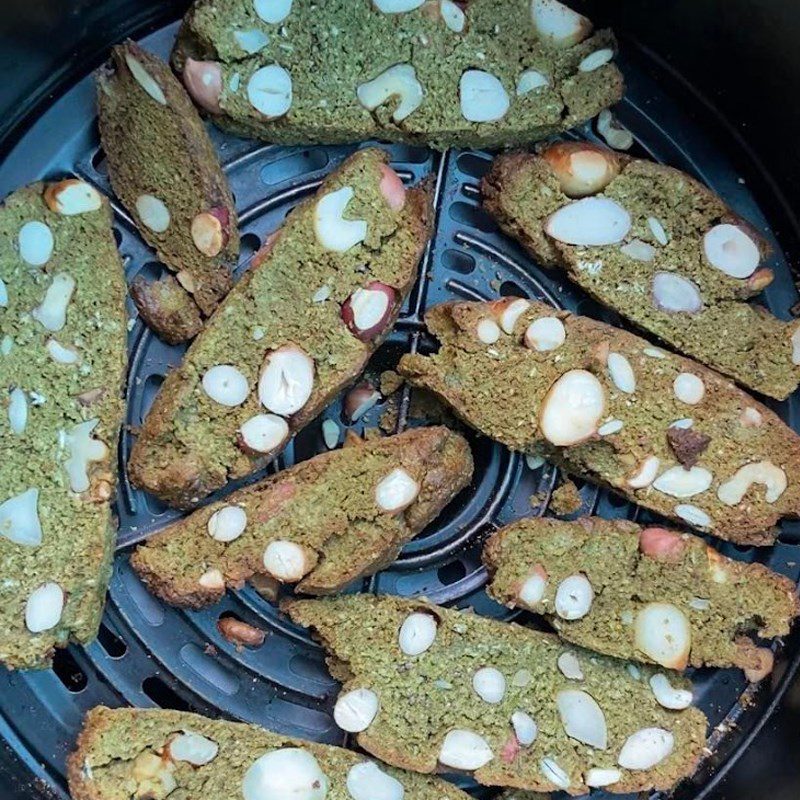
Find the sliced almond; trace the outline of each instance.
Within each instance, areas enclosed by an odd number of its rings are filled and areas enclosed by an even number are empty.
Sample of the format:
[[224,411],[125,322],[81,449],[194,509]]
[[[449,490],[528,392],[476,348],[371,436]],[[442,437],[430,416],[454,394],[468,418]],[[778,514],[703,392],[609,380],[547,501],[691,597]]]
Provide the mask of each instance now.
[[372,111],[392,100],[397,104],[391,118],[396,123],[400,123],[420,107],[424,96],[424,90],[417,78],[415,68],[410,64],[397,64],[390,67],[371,80],[359,85],[355,93],[359,101],[367,110]]
[[763,416],[755,407],[747,407],[740,413],[739,420],[741,425],[746,428],[756,428],[761,426],[763,422]]
[[390,513],[396,513],[402,511],[414,502],[420,491],[420,485],[404,468],[396,468],[379,481],[375,489],[375,502],[382,511]]
[[48,339],[45,346],[52,359],[57,363],[69,365],[77,363],[79,359],[78,353],[74,350],[64,346],[54,339]]
[[505,306],[500,316],[500,326],[505,333],[510,335],[513,334],[515,327],[520,317],[529,309],[531,305],[529,301],[521,298],[517,298]]
[[517,80],[516,87],[516,95],[523,96],[531,92],[548,87],[551,84],[549,78],[541,72],[535,69],[527,69],[521,73]]
[[759,484],[765,486],[765,494],[764,498],[767,503],[775,503],[787,488],[787,477],[785,471],[768,460],[749,463],[739,468],[733,477],[718,486],[717,495],[720,501],[730,506],[734,506],[741,502],[753,484]]
[[[329,792],[330,781],[311,752],[301,747],[283,747],[269,751],[256,759],[246,771],[241,783],[242,800],[324,800]],[[235,792],[226,790],[224,794],[231,798]],[[158,797],[166,797],[166,792]]]
[[350,390],[345,397],[343,404],[343,410],[345,417],[351,424],[356,422],[375,406],[381,398],[381,394],[371,385],[367,383],[362,383]]
[[18,244],[20,256],[24,261],[32,266],[41,266],[47,263],[53,253],[54,245],[54,238],[51,230],[45,223],[36,220],[25,223],[20,229],[18,235]]
[[673,383],[673,390],[676,398],[682,402],[691,405],[699,404],[705,395],[705,386],[701,378],[691,373],[683,372],[676,377]]
[[476,770],[484,766],[495,757],[491,748],[484,738],[469,730],[457,729],[448,732],[443,741],[439,753],[438,760],[442,765],[461,770],[470,771]]
[[565,194],[570,197],[579,198],[595,194],[601,191],[619,174],[620,166],[618,156],[608,149],[586,142],[559,142],[547,148],[542,154],[552,170]]
[[133,797],[140,798],[156,797],[164,798],[177,788],[177,781],[172,773],[175,767],[173,762],[150,750],[144,750],[134,759],[130,771],[130,776],[136,785]]
[[33,310],[32,317],[48,330],[54,332],[61,330],[66,323],[67,308],[71,299],[76,286],[75,281],[71,276],[60,272],[54,276],[45,294],[41,304]]
[[609,146],[617,150],[627,150],[631,148],[634,142],[633,136],[630,131],[617,120],[609,109],[605,109],[598,114],[597,123],[597,130]]
[[645,728],[637,731],[626,740],[618,756],[618,764],[626,769],[639,771],[648,770],[660,763],[670,755],[674,748],[674,735],[669,731],[659,728]]
[[212,568],[203,573],[198,580],[198,583],[202,586],[209,589],[220,589],[224,590],[226,586],[224,577],[220,569]]
[[335,722],[342,730],[352,733],[356,733],[366,730],[377,715],[379,708],[379,698],[372,690],[365,688],[359,688],[340,694],[335,705],[333,714]]
[[512,714],[511,719],[512,726],[519,745],[526,747],[531,745],[536,740],[538,733],[538,726],[532,717],[519,709]]
[[756,651],[759,663],[758,666],[744,669],[744,674],[747,680],[752,683],[758,682],[764,679],[772,672],[774,665],[774,654],[770,649],[763,647],[758,647]]
[[414,10],[424,4],[425,0],[373,0],[375,7],[380,11],[384,13],[391,14],[403,13]]
[[497,323],[493,319],[485,318],[478,322],[476,333],[479,340],[483,343],[488,345],[493,344],[498,341],[501,332]]
[[647,218],[648,227],[650,228],[651,232],[658,243],[663,246],[667,245],[669,240],[666,232],[660,220],[651,216]]
[[233,32],[233,36],[239,47],[249,55],[257,53],[269,44],[269,38],[267,34],[260,30],[256,29],[249,29],[247,30],[237,30]]
[[197,766],[202,766],[214,760],[219,752],[219,744],[199,734],[187,731],[171,739],[168,746],[169,757],[174,761],[182,761]]
[[155,233],[164,233],[169,227],[171,218],[169,210],[162,200],[151,194],[142,194],[136,200],[135,204],[136,210],[142,224]]
[[28,401],[26,393],[20,387],[15,387],[9,394],[8,411],[7,409],[10,430],[16,435],[22,435],[26,429],[28,417]]
[[678,498],[689,498],[706,491],[711,485],[713,478],[712,473],[706,469],[695,465],[688,470],[681,466],[675,466],[662,473],[653,483],[653,488],[662,493]]
[[327,419],[322,422],[322,432],[324,443],[329,450],[335,449],[338,444],[340,435],[340,429],[338,424],[332,419]]
[[220,63],[213,61],[203,61],[187,58],[184,65],[182,76],[183,83],[194,101],[202,108],[212,114],[218,114],[222,113],[220,102],[222,91],[222,69]]
[[601,436],[606,436],[615,434],[622,430],[625,424],[620,420],[616,419],[612,419],[600,426],[597,432]]
[[[259,628],[232,617],[221,617],[216,624],[221,635],[239,649],[243,647],[259,647],[264,643],[266,636],[265,631]],[[273,584],[268,584],[272,593],[272,603],[277,597],[277,588],[280,584],[276,580]],[[264,597],[263,586],[259,587],[254,582],[254,587]],[[274,580],[264,576],[257,576],[268,581]]]
[[694,282],[677,274],[666,272],[659,272],[654,275],[651,287],[654,308],[670,313],[695,313],[704,308],[699,288]]
[[98,210],[102,207],[102,199],[100,193],[93,187],[84,181],[72,178],[48,185],[44,192],[44,201],[52,211],[64,215],[69,216],[92,212]]
[[567,244],[585,246],[599,246],[615,244],[624,240],[631,228],[631,219],[629,213],[614,200],[604,197],[586,197],[567,204],[549,216],[545,223],[545,231],[550,237]]
[[293,95],[292,80],[289,72],[278,64],[271,64],[258,69],[250,78],[247,85],[247,96],[250,103],[261,115],[268,119],[276,119],[285,115],[289,110],[293,101]]
[[225,240],[222,222],[213,214],[209,212],[201,212],[193,218],[191,226],[191,236],[194,244],[200,252],[208,257],[214,257],[219,254],[225,244]]
[[635,621],[634,636],[635,647],[656,663],[671,669],[682,670],[687,666],[691,647],[691,628],[688,619],[676,606],[668,603],[648,603],[638,613]]
[[540,352],[546,352],[559,348],[566,340],[566,330],[562,321],[556,317],[541,317],[533,321],[526,330],[524,340],[526,346]]
[[201,382],[202,387],[207,396],[215,402],[227,407],[235,407],[244,403],[250,392],[250,388],[247,379],[241,371],[231,365],[217,365],[206,371]]
[[557,662],[557,666],[560,672],[567,678],[571,680],[584,680],[584,674],[581,668],[580,663],[576,655],[570,651],[565,651],[559,655]]
[[239,538],[245,530],[247,523],[247,515],[244,508],[234,505],[226,505],[219,509],[208,519],[207,528],[209,535],[217,541],[225,543],[231,542]]
[[346,186],[332,192],[327,193],[317,201],[314,214],[314,220],[316,236],[323,248],[336,252],[344,252],[364,241],[367,235],[367,224],[366,220],[345,219],[344,214],[348,205],[354,196],[354,191],[352,187]]
[[303,548],[295,543],[283,540],[272,541],[266,548],[263,557],[263,565],[271,576],[284,583],[294,583],[302,579],[310,571],[311,566]]
[[570,778],[566,771],[558,765],[554,758],[546,757],[541,760],[539,765],[541,773],[545,779],[560,789],[564,790],[568,790],[570,785]]
[[761,257],[758,245],[741,226],[724,223],[715,226],[706,233],[703,240],[703,251],[708,262],[713,266],[729,276],[738,279],[745,279],[754,273],[759,264]]
[[374,762],[368,761],[353,765],[347,773],[346,784],[347,791],[352,800],[404,800],[405,790],[401,782],[378,767]]
[[493,122],[503,118],[510,108],[510,100],[506,90],[498,78],[486,71],[471,69],[465,71],[460,78],[459,91],[461,114],[467,121],[479,123],[486,122]]
[[494,667],[483,667],[474,673],[472,683],[475,692],[481,699],[490,704],[497,704],[503,701],[506,691],[506,682],[502,673]]
[[277,24],[284,21],[290,14],[292,6],[292,0],[253,0],[254,9],[258,17],[263,21],[269,24]]
[[42,542],[42,531],[38,511],[38,502],[39,490],[35,488],[30,488],[7,499],[0,504],[0,536],[15,544],[33,547],[38,547]]
[[525,579],[520,588],[518,594],[519,601],[529,608],[534,609],[541,601],[543,597],[547,586],[548,578],[546,570],[538,563],[533,568],[529,577]]
[[60,622],[63,612],[65,596],[61,587],[56,582],[48,582],[41,585],[30,594],[26,603],[25,614],[25,625],[31,633],[40,633],[55,628]]
[[300,411],[307,403],[312,393],[314,384],[314,362],[302,349],[290,343],[268,354],[259,380],[258,389],[259,400],[263,406],[273,413],[288,417]]
[[603,750],[608,747],[608,734],[606,721],[602,710],[595,700],[586,692],[575,689],[569,689],[558,692],[556,699],[556,705],[565,731],[568,736],[596,749]]
[[590,768],[584,775],[584,781],[588,787],[598,788],[612,785],[620,781],[622,777],[620,770],[612,768]]
[[564,579],[559,583],[556,593],[554,605],[556,613],[563,619],[570,620],[580,619],[589,613],[594,599],[594,592],[590,582],[584,574],[575,574]]
[[406,655],[415,656],[424,653],[431,647],[435,640],[438,628],[436,619],[430,614],[419,612],[415,612],[407,616],[400,628],[398,638],[398,644],[402,652]]
[[350,331],[362,341],[368,341],[383,334],[388,327],[398,304],[399,294],[392,286],[376,281],[372,281],[362,288],[356,289],[342,305],[341,313],[342,319]]
[[466,24],[466,17],[461,7],[452,0],[440,0],[439,8],[443,20],[447,28],[454,32],[459,33],[463,32]]
[[578,66],[579,72],[591,72],[596,70],[608,63],[614,58],[614,50],[610,48],[603,48],[591,53],[582,59]]
[[288,423],[280,416],[273,414],[257,414],[244,422],[240,429],[240,445],[243,450],[252,454],[270,453],[279,448],[287,441],[290,433]]
[[132,76],[136,81],[149,96],[159,104],[166,106],[167,102],[163,89],[138,60],[130,53],[126,53],[124,58]]
[[636,378],[632,367],[627,358],[623,355],[612,351],[608,356],[607,361],[607,369],[614,385],[621,391],[625,393],[631,394],[636,391]]
[[556,0],[532,0],[531,5],[532,20],[535,28],[541,37],[556,46],[565,48],[573,46],[587,37],[593,28],[590,20],[574,11]]
[[712,527],[712,522],[710,516],[703,510],[691,504],[680,504],[675,506],[674,513],[679,517],[694,527],[701,529],[708,529]]
[[99,418],[94,418],[75,425],[65,436],[65,443],[70,455],[64,465],[69,481],[71,490],[76,493],[83,493],[90,489],[89,467],[91,463],[98,462],[105,460],[109,453],[109,449],[103,441],[93,438],[93,432],[99,423]]
[[662,673],[657,673],[650,677],[649,683],[657,702],[662,706],[671,710],[682,710],[690,706],[693,698],[692,692],[684,689],[677,689],[672,686],[667,676]]
[[539,415],[539,424],[542,435],[555,446],[569,446],[586,440],[596,433],[599,421],[605,412],[606,402],[605,391],[596,377],[586,370],[570,370],[559,378],[553,385],[543,400]]
[[635,260],[647,263],[653,261],[656,255],[656,249],[648,243],[636,238],[622,246],[620,250],[624,255]]
[[660,466],[660,459],[654,455],[650,455],[645,458],[637,468],[636,472],[632,476],[627,479],[627,485],[634,489],[646,488],[652,484],[656,477]]

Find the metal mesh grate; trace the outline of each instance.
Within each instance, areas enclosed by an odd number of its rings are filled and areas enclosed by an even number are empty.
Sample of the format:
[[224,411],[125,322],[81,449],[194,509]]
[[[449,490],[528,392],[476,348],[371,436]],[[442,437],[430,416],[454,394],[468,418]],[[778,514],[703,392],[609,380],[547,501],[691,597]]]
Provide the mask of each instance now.
[[[0,731],[56,796],[65,797],[64,760],[86,710],[97,703],[172,707],[255,722],[282,732],[332,743],[346,742],[330,717],[337,686],[326,671],[321,650],[250,587],[227,595],[220,604],[200,612],[173,610],[148,594],[128,565],[129,547],[179,515],[128,484],[125,468],[132,434],[124,434],[120,453],[119,550],[99,639],[86,648],[71,647],[57,655],[53,670],[15,674],[0,671]],[[426,308],[451,298],[484,299],[511,294],[532,297],[617,324],[619,319],[564,282],[560,274],[541,269],[499,231],[479,205],[478,181],[490,164],[490,155],[479,151],[436,154],[418,147],[389,145],[393,165],[407,183],[434,177],[437,229],[395,330],[369,364],[372,375],[394,366],[402,353],[432,348],[422,320]],[[407,545],[396,563],[370,580],[357,583],[351,590],[417,595],[503,619],[516,615],[486,598],[480,552],[485,535],[519,516],[546,512],[558,476],[551,466],[531,470],[519,456],[468,431],[477,466],[474,481],[425,532]],[[289,210],[318,186],[322,177],[357,147],[267,147],[212,131],[237,201],[243,236],[239,275],[267,235],[281,224]],[[618,114],[637,136],[637,153],[668,162],[703,179],[764,232],[767,226],[746,187],[740,182],[721,148],[646,76],[651,65],[634,61],[624,65],[630,91]],[[29,131],[0,173],[0,192],[23,182],[15,166],[30,158],[39,177],[75,172],[110,195],[103,156],[94,135],[92,89],[89,77],[55,104],[52,110]],[[745,682],[740,671],[700,670],[693,674],[698,702],[716,727],[708,744],[720,757],[740,742],[731,727],[757,724],[763,703],[755,702],[745,713]],[[180,361],[184,348],[165,346],[137,320],[129,334],[128,427],[140,425],[168,369]],[[765,563],[797,580],[800,573],[800,524],[786,524],[774,550],[720,546],[727,556]],[[140,239],[130,218],[113,198],[118,241],[129,280],[139,272],[155,278],[163,269]],[[313,424],[298,435],[270,472],[325,450],[320,421],[330,417],[344,427],[338,400]],[[583,513],[646,520],[654,518],[604,490],[579,482]],[[219,634],[216,624],[221,616],[234,616],[268,630],[265,645],[238,651]],[[772,264],[780,278],[767,292],[767,304],[778,314],[797,301],[788,269],[777,248]],[[148,48],[166,55],[176,30],[173,25],[144,40]],[[405,389],[397,414],[398,429],[413,422],[413,396]],[[798,402],[770,403],[786,420],[797,424]],[[378,405],[356,427],[374,427],[385,407]],[[682,790],[685,797],[703,795],[699,783]],[[782,689],[778,681],[763,693],[765,701]],[[596,139],[588,124],[573,135]]]

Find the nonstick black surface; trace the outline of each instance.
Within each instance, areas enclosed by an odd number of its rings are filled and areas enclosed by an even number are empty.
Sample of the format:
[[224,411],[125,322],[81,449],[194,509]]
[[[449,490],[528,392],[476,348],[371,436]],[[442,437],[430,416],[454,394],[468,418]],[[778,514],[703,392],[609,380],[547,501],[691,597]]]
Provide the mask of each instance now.
[[[58,654],[53,670],[34,673],[0,673],[0,733],[8,743],[0,752],[0,797],[65,796],[63,765],[84,711],[97,703],[174,707],[257,722],[278,730],[321,741],[345,743],[329,716],[337,688],[326,672],[319,648],[249,588],[200,613],[170,609],[148,595],[128,566],[126,546],[162,526],[176,514],[128,486],[121,461],[120,546],[99,641],[85,648],[72,647]],[[16,35],[2,40],[0,60],[17,59],[4,74],[21,77],[0,85],[0,107],[9,111],[0,126],[0,152],[7,156],[0,168],[0,196],[30,180],[76,172],[108,193],[108,183],[96,136],[92,79],[86,77],[114,40],[139,32],[157,4],[162,19],[178,17],[177,3],[27,2],[5,1],[2,24],[19,25]],[[437,153],[393,144],[389,149],[394,166],[409,183],[432,174],[436,181],[437,232],[423,262],[422,275],[394,333],[369,365],[371,374],[393,366],[404,351],[431,346],[420,320],[425,308],[446,299],[523,294],[618,324],[619,320],[551,272],[542,270],[502,235],[479,207],[477,185],[492,155],[478,151]],[[615,113],[637,136],[633,153],[669,163],[702,178],[774,242],[776,254],[770,262],[779,277],[764,298],[774,313],[784,317],[798,299],[784,254],[797,253],[797,233],[785,198],[730,122],[699,102],[692,88],[655,56],[624,35],[623,2],[613,8],[623,35],[622,66],[630,89]],[[530,512],[529,497],[535,492],[550,493],[557,477],[551,467],[531,471],[520,458],[481,437],[470,436],[477,463],[476,478],[433,525],[405,548],[396,565],[352,590],[414,594],[506,619],[516,615],[486,599],[479,556],[482,538],[498,526]],[[678,789],[678,798],[752,798],[768,791],[778,800],[800,795],[800,769],[780,752],[798,752],[800,724],[785,705],[780,728],[768,720],[797,666],[800,635],[783,647],[774,676],[756,689],[748,688],[740,671],[698,670],[693,675],[698,701],[711,720],[710,756],[695,780]],[[244,237],[240,268],[297,201],[311,193],[322,176],[356,148],[270,147],[213,132],[237,199]],[[139,425],[168,367],[180,361],[182,349],[164,346],[138,322],[132,327],[128,424]],[[719,545],[730,557],[760,561],[796,580],[800,574],[800,523],[785,524],[777,547],[766,550]],[[117,204],[118,239],[129,279],[141,271],[153,277],[162,269]],[[265,646],[239,653],[217,633],[216,620],[231,614],[269,629]],[[583,513],[647,520],[651,518],[611,494],[582,485]],[[320,421],[329,417],[342,424],[338,402],[299,436],[272,470],[323,451]],[[153,23],[144,45],[163,55],[168,52],[176,26]],[[795,427],[800,426],[800,400],[769,404]],[[673,2],[668,13],[674,26],[682,21],[675,7],[685,7],[687,26],[702,7]],[[37,70],[50,78],[18,97],[13,90]],[[747,759],[725,780],[718,779],[747,749]],[[653,25],[640,2],[634,11],[643,26]],[[597,138],[589,124],[571,135],[580,138]],[[364,423],[373,426],[384,407],[378,407]],[[131,442],[126,436],[122,445],[123,462]],[[745,3],[730,3],[734,16]],[[771,734],[775,745],[759,746]],[[762,725],[767,731],[750,744]]]

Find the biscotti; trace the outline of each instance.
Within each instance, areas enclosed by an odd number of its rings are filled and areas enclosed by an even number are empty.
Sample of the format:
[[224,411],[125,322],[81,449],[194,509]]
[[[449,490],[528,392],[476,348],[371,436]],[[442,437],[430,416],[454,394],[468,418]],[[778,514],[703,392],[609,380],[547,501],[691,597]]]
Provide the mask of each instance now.
[[622,98],[624,81],[613,61],[616,45],[610,31],[593,32],[590,21],[555,0],[472,0],[468,4],[442,0],[329,0],[324,3],[302,0],[269,4],[263,0],[199,0],[185,18],[172,60],[194,100],[222,127],[242,135],[283,143],[334,143],[371,139],[413,142],[441,148],[449,146],[487,147],[534,141],[582,123]]
[[765,639],[787,635],[800,607],[793,582],[758,563],[744,563],[725,558],[697,536],[657,527],[643,528],[631,522],[586,518],[571,522],[542,518],[517,521],[495,533],[486,544],[483,557],[491,578],[488,591],[497,601],[545,615],[563,639],[604,654],[680,669],[690,666],[743,667],[749,677],[764,677],[772,666],[772,651],[753,644],[752,634]]
[[482,183],[485,205],[505,231],[520,241],[541,264],[563,266],[571,279],[600,301],[679,351],[731,377],[748,388],[784,400],[800,382],[800,322],[780,321],[765,309],[745,302],[773,281],[772,269],[760,266],[768,248],[766,241],[709,189],[676,169],[622,155],[591,144],[571,142],[554,144],[539,155],[517,154],[498,157]]
[[197,608],[220,599],[227,586],[239,586],[258,573],[287,584],[298,583],[297,591],[312,594],[332,594],[357,578],[372,574],[395,559],[402,545],[422,530],[471,479],[473,463],[467,440],[443,427],[412,429],[395,436],[365,441],[353,437],[344,448],[319,455],[196,512],[156,535],[132,555],[131,563],[150,590],[169,603]]
[[54,183],[33,185],[11,194],[0,208],[0,410],[0,590],[0,661],[11,667],[47,667],[55,647],[65,646],[70,639],[85,644],[96,637],[110,575],[115,529],[110,503],[115,491],[117,440],[123,412],[122,393],[126,364],[125,278],[111,228],[112,214],[108,203],[95,188],[74,178]]
[[[312,628],[330,655],[331,672],[344,683],[333,713],[342,728],[356,734],[360,747],[394,766],[426,773],[453,769],[470,772],[480,784],[581,794],[598,785],[619,793],[668,788],[694,770],[705,741],[706,719],[698,709],[668,710],[658,703],[647,681],[652,671],[644,667],[635,678],[623,662],[562,645],[556,636],[415,600],[383,596],[353,595],[323,600],[286,601],[285,606],[294,621]],[[684,679],[670,673],[673,685],[687,691]]]
[[189,506],[232,479],[252,472],[280,451],[291,435],[313,419],[360,371],[391,328],[416,277],[418,262],[430,235],[429,196],[424,187],[406,191],[381,150],[367,149],[354,154],[326,178],[317,193],[294,209],[278,232],[270,237],[245,274],[191,346],[180,367],[168,375],[134,445],[129,466],[132,483],[179,507]]
[[165,265],[178,274],[179,283],[169,284],[172,293],[165,297],[164,286],[146,294],[142,286],[131,294],[145,322],[169,343],[184,341],[197,333],[197,324],[188,326],[175,316],[176,293],[189,293],[180,302],[190,308],[196,304],[197,315],[210,316],[232,285],[231,271],[236,264],[239,250],[237,217],[231,192],[203,123],[183,87],[165,63],[130,41],[112,49],[112,61],[97,74],[100,135],[114,191],[128,210],[145,240],[154,248]]
[[377,797],[392,800],[467,800],[469,796],[451,784],[437,778],[410,773],[377,764],[358,753],[337,747],[291,738],[253,725],[210,719],[193,713],[155,709],[110,709],[98,705],[87,713],[76,747],[66,766],[72,800],[163,800],[169,795],[187,800],[234,798],[245,800],[285,800],[290,797],[311,800],[370,800]]
[[664,351],[630,333],[593,320],[558,311],[542,303],[511,297],[494,302],[445,304],[432,309],[425,318],[429,329],[442,343],[437,355],[404,355],[398,369],[412,383],[434,391],[474,428],[516,450],[545,456],[571,473],[609,486],[644,507],[731,541],[764,545],[774,541],[773,525],[782,517],[800,513],[800,438],[772,412],[720,375],[688,359]]

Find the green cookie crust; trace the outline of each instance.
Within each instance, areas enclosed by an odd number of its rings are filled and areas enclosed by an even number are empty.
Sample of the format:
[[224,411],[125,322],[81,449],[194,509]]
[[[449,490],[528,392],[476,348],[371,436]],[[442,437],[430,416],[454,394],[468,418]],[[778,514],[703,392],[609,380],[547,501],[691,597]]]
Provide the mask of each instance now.
[[[800,510],[800,438],[773,413],[720,375],[688,359],[662,351],[630,333],[532,301],[510,335],[500,331],[498,341],[488,346],[479,340],[477,330],[480,320],[498,320],[515,297],[492,302],[443,304],[427,312],[428,329],[442,344],[435,356],[405,355],[397,370],[414,385],[430,389],[451,405],[468,424],[514,450],[541,455],[563,467],[567,472],[605,484],[639,504],[661,514],[735,542],[765,545],[774,541],[773,525],[784,516],[796,516]],[[540,416],[545,399],[556,381],[570,370],[589,371],[601,384],[606,404],[597,429],[614,420],[623,427],[605,435],[594,434],[571,446],[553,446],[540,431]],[[682,465],[666,434],[674,422],[691,420],[691,430],[711,437],[694,468],[711,473],[709,488],[680,496],[658,490],[652,483],[637,489],[629,485],[649,458],[659,458],[656,481],[668,470]],[[730,505],[719,499],[718,492],[743,466],[755,461],[782,472],[787,487],[770,503],[761,484],[752,483],[737,504]],[[521,341],[529,324],[542,317],[560,318],[566,333],[565,343],[544,353],[531,349]],[[612,352],[626,357],[636,383],[633,393],[621,390],[613,381],[606,364]],[[684,372],[699,378],[705,390],[701,401],[693,405],[679,400],[674,391],[674,379]]]
[[[380,709],[371,724],[356,737],[359,745],[374,755],[398,767],[429,773],[441,768],[437,758],[444,736],[453,729],[469,730],[483,737],[495,756],[472,775],[481,784],[547,791],[557,787],[540,772],[541,759],[551,758],[570,778],[569,794],[587,792],[583,775],[589,768],[616,768],[618,751],[630,735],[640,728],[659,727],[674,735],[673,752],[649,770],[621,770],[620,780],[610,788],[617,793],[669,787],[694,770],[705,740],[706,719],[700,710],[668,711],[657,704],[648,685],[649,668],[644,668],[635,679],[622,662],[563,646],[556,636],[415,600],[359,595],[326,599],[285,601],[284,606],[294,621],[311,628],[329,653],[332,674],[344,682],[343,691],[366,687],[378,695]],[[606,750],[595,749],[567,736],[554,703],[557,693],[566,689],[582,690],[595,700],[605,716],[608,737]],[[399,628],[412,611],[433,615],[437,623],[436,638],[428,650],[417,656],[404,655],[398,644]],[[499,703],[484,702],[472,688],[473,673],[486,666],[500,670],[506,681],[506,693]],[[534,718],[539,730],[533,745],[508,752],[512,739],[511,715],[520,708]],[[559,670],[556,659],[567,650],[577,657],[584,679],[568,680]],[[682,678],[671,673],[672,685],[682,685]]]
[[[238,134],[283,143],[337,143],[376,138],[435,146],[492,147],[538,140],[586,121],[623,96],[623,78],[612,61],[590,72],[577,69],[584,58],[598,50],[617,47],[610,31],[601,31],[574,45],[559,47],[540,37],[533,26],[530,0],[471,0],[465,7],[466,25],[460,34],[445,26],[437,0],[429,0],[416,10],[397,14],[383,13],[368,0],[295,0],[287,17],[278,24],[266,24],[256,13],[252,0],[200,0],[185,17],[172,62],[181,73],[187,57],[221,62],[222,69],[221,113],[214,116],[215,123]],[[398,124],[391,118],[397,107],[396,95],[372,112],[360,104],[356,93],[358,86],[397,64],[411,64],[423,89],[422,104]],[[459,84],[463,72],[472,69],[487,71],[500,80],[510,100],[509,111],[495,122],[470,122],[460,113]],[[288,113],[277,119],[265,118],[248,100],[248,81],[259,68],[277,63],[291,74],[293,97]],[[533,68],[549,77],[549,86],[516,96],[516,86],[521,73]],[[267,43],[253,55],[245,51],[237,39],[243,33],[267,38]]]
[[[200,607],[221,598],[225,587],[209,588],[198,581],[209,569],[220,570],[227,586],[240,586],[255,575],[269,575],[262,558],[269,542],[287,541],[300,545],[305,551],[307,570],[297,590],[309,594],[332,594],[353,580],[371,574],[393,561],[403,544],[420,532],[471,479],[473,464],[468,445],[462,437],[442,427],[414,429],[395,436],[370,440],[350,440],[343,449],[324,453],[198,511],[155,536],[133,554],[131,564],[150,589],[161,598],[176,605]],[[402,468],[420,485],[420,493],[411,505],[395,515],[379,511],[373,492],[378,482],[395,468]],[[208,519],[220,509],[233,504],[246,510],[248,524],[243,534],[230,543],[218,542],[208,534]]]
[[[98,706],[88,712],[74,751],[68,759],[68,778],[72,800],[162,800],[167,796],[160,778],[161,772],[168,772],[175,785],[173,798],[222,798],[242,796],[242,781],[248,769],[260,757],[269,752],[284,748],[301,748],[314,756],[329,782],[326,800],[352,800],[345,785],[350,768],[368,760],[363,755],[342,748],[290,738],[253,725],[210,719],[191,713],[166,710],[112,709]],[[401,771],[379,764],[382,770],[401,782],[408,800],[467,800],[468,795],[443,780]],[[205,765],[195,766],[185,761],[175,761],[170,758],[169,744],[174,737],[187,731],[208,738],[219,746],[216,756]],[[155,762],[157,774],[148,780],[142,768],[147,761]]]
[[[757,563],[743,563],[723,557],[697,536],[681,534],[682,553],[662,560],[640,552],[639,536],[642,527],[630,522],[586,518],[571,522],[532,517],[502,528],[487,541],[482,558],[492,578],[487,591],[500,602],[544,614],[563,639],[606,655],[654,663],[634,643],[635,620],[639,611],[649,603],[669,603],[679,608],[691,626],[691,647],[688,657],[689,666],[739,667],[755,670],[760,664],[759,656],[748,634],[771,638],[788,635],[792,620],[800,613],[800,606],[793,582]],[[553,604],[557,586],[566,576],[584,574],[595,592],[590,612],[580,619],[566,620],[556,615]],[[538,564],[548,573],[546,592],[540,601],[531,607],[519,598],[520,588]]]
[[[762,307],[745,302],[773,279],[771,270],[760,268],[748,279],[735,279],[707,263],[703,253],[703,237],[713,226],[722,223],[742,225],[759,248],[763,257],[768,251],[767,243],[705,186],[676,169],[614,153],[608,155],[620,164],[620,173],[596,196],[610,198],[624,207],[632,217],[632,229],[622,243],[603,246],[572,246],[549,237],[544,229],[548,216],[571,202],[547,161],[538,155],[518,154],[498,157],[482,183],[485,205],[504,231],[519,241],[541,264],[564,267],[569,277],[599,301],[677,350],[737,380],[740,384],[777,399],[785,399],[800,382],[800,340],[794,345],[800,323],[779,320]],[[695,282],[703,305],[697,312],[667,312],[654,305],[652,287],[654,276],[667,272]],[[635,239],[654,247],[654,258],[649,261],[636,260],[619,249]],[[662,246],[648,223],[649,217],[660,221],[669,240]]]
[[[275,453],[260,457],[249,455],[237,446],[237,432],[243,422],[263,410],[255,390],[266,354],[292,342],[315,361],[314,389],[307,403],[287,421],[293,433],[313,419],[361,370],[397,317],[401,303],[396,303],[383,333],[370,341],[360,341],[343,322],[340,305],[356,290],[376,280],[393,287],[403,299],[415,281],[418,262],[430,235],[429,197],[426,188],[409,189],[403,209],[391,211],[379,189],[387,156],[383,150],[367,149],[354,154],[326,178],[316,195],[295,207],[275,236],[269,239],[240,282],[236,285],[190,347],[180,367],[168,375],[134,445],[129,466],[132,482],[173,505],[185,508],[234,479],[263,466]],[[315,236],[314,215],[318,198],[346,186],[355,192],[346,209],[347,218],[367,221],[367,239],[343,253],[324,249]],[[207,369],[219,365],[233,365],[245,375],[251,390],[245,402],[233,409],[213,402],[200,384]]]
[[[11,194],[0,207],[0,276],[8,298],[0,309],[0,453],[0,504],[30,489],[38,489],[37,512],[43,538],[38,546],[13,543],[8,537],[19,531],[18,518],[5,520],[0,531],[0,603],[3,609],[0,661],[17,668],[48,667],[55,647],[63,647],[71,640],[86,644],[96,637],[110,573],[116,526],[109,504],[115,489],[118,434],[124,411],[122,396],[127,358],[124,274],[112,233],[110,205],[93,189],[89,190],[96,209],[68,216],[49,209],[43,193],[68,186],[87,187],[76,180],[57,184],[35,184]],[[73,492],[65,464],[72,454],[71,432],[79,423],[98,420],[90,438],[105,443],[105,455],[87,464],[88,488],[80,493]],[[25,625],[27,599],[40,585],[56,582],[65,597],[62,616],[51,628],[33,635]],[[47,226],[55,244],[47,262],[37,267],[22,259],[19,238],[22,227],[33,221]],[[37,318],[39,307],[57,275],[75,282],[62,325],[49,320],[49,330]],[[27,419],[21,434],[13,432],[9,416],[13,390],[17,397],[24,393]],[[47,348],[48,340],[72,351],[73,364],[56,361]]]
[[[239,251],[239,234],[233,197],[203,123],[185,90],[164,62],[131,42],[112,48],[112,61],[97,73],[97,94],[101,140],[108,163],[109,177],[115,192],[131,215],[145,241],[155,249],[160,259],[173,271],[181,274],[182,283],[204,316],[209,316],[232,286],[231,271],[236,264]],[[192,223],[196,215],[213,210],[223,218],[224,243],[216,255],[210,256],[200,251],[192,238]],[[165,205],[169,213],[169,224],[165,231],[154,230],[144,222],[137,208],[137,200],[144,195],[154,196]],[[182,341],[195,331],[175,322],[166,311],[161,314],[148,314],[145,307],[146,321],[167,341]],[[164,103],[154,98],[131,73],[128,60],[138,63],[161,91]]]

